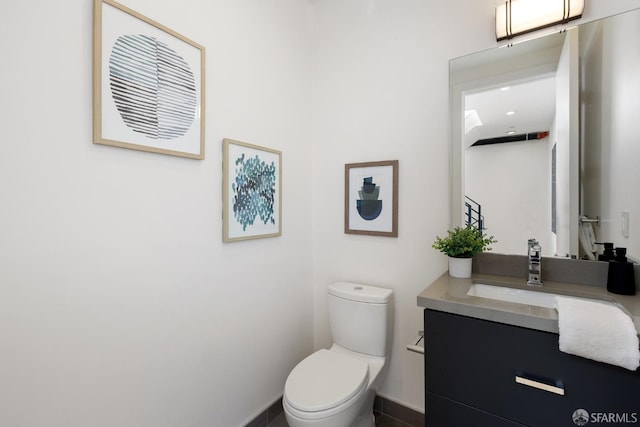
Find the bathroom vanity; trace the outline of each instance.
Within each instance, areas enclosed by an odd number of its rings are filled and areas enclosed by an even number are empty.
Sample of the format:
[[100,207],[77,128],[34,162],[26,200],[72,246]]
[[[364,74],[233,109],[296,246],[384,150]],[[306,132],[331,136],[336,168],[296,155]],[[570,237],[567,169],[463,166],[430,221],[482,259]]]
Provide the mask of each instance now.
[[[598,224],[597,237],[601,242],[610,241],[627,248],[638,259],[638,233],[628,233],[628,205],[637,206],[638,197],[625,189],[638,175],[637,153],[623,143],[636,128],[609,111],[629,109],[628,98],[607,88],[637,86],[639,61],[628,62],[629,53],[638,51],[638,22],[640,8],[603,20],[581,23],[579,27],[518,43],[507,49],[493,49],[450,60],[451,226],[478,223],[500,242],[492,248],[515,255],[483,254],[474,258],[472,279],[450,278],[447,272],[418,294],[418,305],[424,309],[425,401],[426,426],[511,426],[640,425],[640,372],[561,352],[559,348],[558,315],[547,294],[575,296],[617,303],[632,318],[636,331],[640,331],[640,264],[634,264],[637,295],[626,296],[607,293],[608,262],[572,260],[568,258],[596,257],[587,238],[591,222]],[[539,81],[552,75],[555,80],[554,106],[547,111],[553,119],[544,129],[550,132],[533,145],[523,131],[519,142],[482,148],[485,144],[475,145],[514,124],[509,121],[496,122],[475,96],[479,94],[494,95],[488,105],[494,106],[504,100],[503,88]],[[466,118],[468,111],[477,109],[474,113],[486,116],[481,126]],[[515,146],[540,147],[535,162],[530,151],[513,152]],[[548,254],[561,254],[562,258],[545,257],[541,265],[530,262]],[[542,243],[529,241],[529,269],[524,244],[533,236]],[[519,92],[530,108],[530,97]],[[528,279],[533,285],[542,280],[542,287],[526,285]]]
[[633,319],[636,329],[640,331],[640,295],[624,296],[609,294],[603,287],[552,281],[545,281],[542,287],[533,290],[525,285],[524,278],[476,273],[469,279],[452,278],[446,273],[419,294],[418,305],[424,308],[425,385],[426,391],[425,424],[432,427],[445,426],[575,426],[574,417],[580,409],[586,411],[589,422],[615,417],[620,424],[640,422],[640,370],[633,371],[561,352],[558,348],[558,326],[556,310],[528,300],[515,302],[496,299],[492,296],[477,296],[470,289],[478,283],[527,291],[579,296],[618,303]]

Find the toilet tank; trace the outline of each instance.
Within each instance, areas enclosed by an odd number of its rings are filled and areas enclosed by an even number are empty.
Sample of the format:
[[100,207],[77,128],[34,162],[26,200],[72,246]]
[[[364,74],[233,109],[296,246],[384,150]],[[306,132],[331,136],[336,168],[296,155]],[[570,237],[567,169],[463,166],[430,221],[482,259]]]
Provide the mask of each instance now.
[[392,290],[384,288],[346,282],[339,282],[330,285],[328,291],[328,306],[331,331],[334,343],[344,348],[360,353],[382,357],[387,355],[391,341],[393,321],[393,294]]

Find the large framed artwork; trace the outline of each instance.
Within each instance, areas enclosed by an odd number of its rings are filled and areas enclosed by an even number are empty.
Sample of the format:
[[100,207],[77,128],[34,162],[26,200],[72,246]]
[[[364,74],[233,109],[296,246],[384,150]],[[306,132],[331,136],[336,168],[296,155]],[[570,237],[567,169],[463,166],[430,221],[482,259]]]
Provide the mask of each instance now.
[[251,239],[280,236],[282,228],[281,188],[282,180],[281,152],[276,150],[229,139],[223,139],[223,242],[230,242]]
[[198,159],[204,159],[205,97],[205,51],[204,47],[166,27],[112,0],[94,0],[93,103],[93,143]]
[[344,232],[350,234],[359,234],[392,237],[398,237],[398,172],[399,164],[398,160],[345,164],[345,215]]

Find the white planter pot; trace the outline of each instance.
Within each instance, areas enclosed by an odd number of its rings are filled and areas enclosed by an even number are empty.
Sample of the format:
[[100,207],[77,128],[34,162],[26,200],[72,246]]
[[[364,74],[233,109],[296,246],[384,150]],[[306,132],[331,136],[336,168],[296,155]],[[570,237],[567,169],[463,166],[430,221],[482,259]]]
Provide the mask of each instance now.
[[462,278],[470,278],[472,270],[472,258],[461,258],[449,257],[449,274],[451,277]]

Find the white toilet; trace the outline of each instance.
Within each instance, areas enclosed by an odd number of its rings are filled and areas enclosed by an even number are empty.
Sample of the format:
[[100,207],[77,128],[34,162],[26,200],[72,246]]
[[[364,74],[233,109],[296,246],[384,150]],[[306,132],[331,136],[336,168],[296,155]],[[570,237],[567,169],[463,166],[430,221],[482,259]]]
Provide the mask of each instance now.
[[386,372],[386,358],[390,347],[393,317],[393,292],[388,289],[351,283],[339,282],[329,286],[328,293],[329,320],[334,343],[330,350],[322,349],[302,360],[290,373],[285,384],[283,399],[284,411],[289,427],[373,427],[375,422],[373,412],[374,399]]

